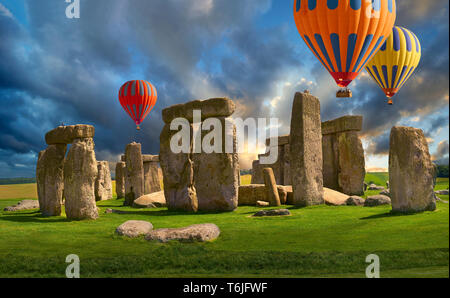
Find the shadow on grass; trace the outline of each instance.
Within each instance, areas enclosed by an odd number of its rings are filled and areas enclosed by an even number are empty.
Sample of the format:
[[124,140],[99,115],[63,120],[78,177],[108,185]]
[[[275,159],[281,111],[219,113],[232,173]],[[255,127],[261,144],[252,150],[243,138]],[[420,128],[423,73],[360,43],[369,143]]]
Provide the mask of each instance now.
[[359,219],[364,220],[366,220],[382,218],[395,217],[406,216],[410,216],[418,214],[424,212],[414,213],[405,213],[390,211],[390,212],[379,214],[369,216],[361,218]]
[[28,213],[10,214],[4,214],[0,217],[0,221],[22,222],[25,223],[29,222],[42,223],[64,222],[69,222],[73,221],[66,218],[61,217],[57,217],[59,218],[42,216],[39,211],[35,211],[35,212]]
[[[132,209],[130,210],[129,208],[123,209],[115,209],[117,208],[124,207],[122,206],[110,206],[112,207],[116,207],[111,209],[119,211],[121,212],[125,212],[123,214],[117,213],[113,213],[111,214],[126,215],[134,215],[157,216],[177,216],[181,215],[186,216],[212,215],[227,214],[231,212],[222,211],[224,212],[217,212],[200,211],[196,212],[178,211],[174,211],[166,209],[153,210],[145,209]],[[103,209],[102,214],[105,214]],[[102,206],[100,207],[104,207],[106,206]]]

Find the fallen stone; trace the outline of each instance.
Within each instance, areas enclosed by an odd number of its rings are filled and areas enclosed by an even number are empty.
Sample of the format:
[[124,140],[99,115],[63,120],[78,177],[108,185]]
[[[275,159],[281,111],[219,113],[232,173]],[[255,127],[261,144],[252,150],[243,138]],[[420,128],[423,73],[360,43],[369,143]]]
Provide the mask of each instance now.
[[155,208],[164,207],[166,206],[166,202],[164,194],[164,191],[154,193],[145,195],[140,197],[133,202],[133,208]]
[[50,145],[44,150],[40,152],[37,163],[36,170],[36,180],[38,197],[41,213],[45,216],[61,216],[61,208],[63,196],[64,184],[64,161],[67,148],[66,144],[56,144],[54,145]]
[[166,124],[170,124],[174,119],[179,118],[184,118],[193,123],[193,110],[200,110],[201,112],[202,120],[213,117],[226,117],[230,116],[234,113],[235,109],[235,105],[233,101],[227,98],[211,98],[213,99],[201,100],[197,100],[182,104],[178,104],[167,108],[162,111],[162,116],[163,120]]
[[374,184],[370,184],[368,187],[368,190],[377,190],[384,191],[385,189],[386,188],[382,186],[378,186]]
[[291,121],[290,148],[290,156],[291,174],[293,190],[293,203],[298,206],[310,206],[324,203],[323,197],[322,150],[322,139],[320,113],[320,103],[317,97],[304,93],[296,93],[293,105]]
[[265,201],[257,201],[256,204],[257,207],[266,207],[270,206],[270,203]]
[[98,212],[95,199],[95,194],[94,190],[95,182],[98,172],[97,163],[94,150],[94,141],[90,138],[84,139],[75,139],[70,148],[64,164],[64,185],[65,207],[65,211],[68,219],[96,219],[98,216]]
[[197,224],[186,227],[180,228],[171,228],[159,229],[151,231],[146,235],[145,239],[149,241],[153,241],[155,240],[164,243],[173,240],[177,240],[181,242],[203,242],[210,241],[214,240],[218,238],[220,234],[220,229],[214,224]]
[[47,145],[62,144],[71,144],[75,139],[86,138],[93,138],[95,134],[95,130],[94,126],[90,125],[86,125],[78,124],[79,125],[60,126],[46,133],[45,138]]
[[342,206],[347,205],[347,199],[350,197],[347,195],[334,190],[327,188],[323,187],[324,193],[324,198],[325,204],[333,206]]
[[389,197],[382,195],[377,195],[373,196],[370,196],[366,199],[364,203],[364,207],[373,207],[383,205],[389,205],[391,204],[391,200]]
[[259,211],[252,216],[254,217],[258,217],[275,216],[287,216],[291,215],[290,211],[287,209],[278,209],[276,210],[263,210]]
[[116,229],[116,233],[121,236],[126,236],[131,238],[135,238],[147,234],[153,230],[153,226],[150,222],[137,220],[129,220],[122,224]]
[[36,200],[22,200],[15,205],[6,207],[5,206],[4,211],[17,211],[35,209],[39,209],[39,202]]
[[434,192],[439,195],[449,195],[449,190],[440,190],[438,191]]
[[431,159],[426,138],[422,130],[410,127],[393,127],[391,131],[390,140],[389,163],[389,181],[392,204],[392,210],[398,212],[410,213],[411,212],[432,211],[436,209],[436,203],[434,193],[434,185],[435,167]]
[[347,199],[346,204],[349,206],[363,206],[365,201],[363,198],[356,196],[351,196]]
[[380,195],[384,195],[390,197],[390,193],[389,189],[386,189],[384,190],[379,193]]
[[111,213],[120,214],[135,214],[135,212],[131,211],[125,211],[119,210],[108,208],[106,209],[105,210],[105,214],[113,214]]

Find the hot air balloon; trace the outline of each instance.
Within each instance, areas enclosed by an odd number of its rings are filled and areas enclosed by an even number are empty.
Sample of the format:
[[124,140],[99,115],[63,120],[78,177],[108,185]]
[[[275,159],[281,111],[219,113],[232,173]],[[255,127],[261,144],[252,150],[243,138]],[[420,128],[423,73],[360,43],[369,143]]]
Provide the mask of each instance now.
[[392,98],[401,88],[412,74],[417,67],[421,57],[421,46],[419,40],[415,34],[405,28],[397,26],[393,28],[392,33],[381,48],[367,65],[366,69],[375,82],[379,85],[386,95],[388,99],[388,104],[393,105]]
[[309,48],[323,65],[330,73],[339,87],[344,88],[337,93],[337,97],[351,97],[351,93],[347,87],[358,75],[366,64],[383,44],[388,37],[394,25],[396,17],[396,0],[295,0],[294,5],[294,16],[298,31]]
[[156,103],[157,99],[157,92],[153,85],[149,82],[142,80],[133,80],[127,82],[120,88],[119,93],[119,101],[123,108],[133,120],[137,126],[137,130],[140,130],[140,125],[152,109]]

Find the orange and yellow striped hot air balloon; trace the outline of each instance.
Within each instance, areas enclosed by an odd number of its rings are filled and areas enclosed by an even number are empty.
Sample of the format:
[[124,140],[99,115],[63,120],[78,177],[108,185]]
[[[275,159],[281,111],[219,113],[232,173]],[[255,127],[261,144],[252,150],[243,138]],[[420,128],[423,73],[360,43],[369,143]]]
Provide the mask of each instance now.
[[157,92],[155,87],[149,82],[142,80],[134,80],[126,82],[120,89],[119,92],[119,100],[124,110],[125,110],[135,123],[137,127],[137,130],[140,130],[140,125],[150,112],[153,108],[156,103],[157,99]]
[[[310,49],[330,73],[339,87],[346,88],[359,74],[367,63],[384,43],[392,31],[396,17],[396,5],[395,0],[295,0],[294,5],[294,17],[299,33]],[[351,93],[347,93],[349,98]]]

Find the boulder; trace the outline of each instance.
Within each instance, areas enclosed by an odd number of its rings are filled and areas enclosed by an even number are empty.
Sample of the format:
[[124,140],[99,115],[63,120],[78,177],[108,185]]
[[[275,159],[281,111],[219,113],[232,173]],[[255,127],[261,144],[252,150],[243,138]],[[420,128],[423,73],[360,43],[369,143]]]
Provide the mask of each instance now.
[[6,207],[5,206],[4,211],[17,211],[35,209],[39,209],[39,202],[36,200],[22,200],[15,205]]
[[382,186],[378,186],[374,184],[371,184],[368,186],[368,190],[376,190],[383,191],[386,189]]
[[384,195],[390,197],[390,193],[389,189],[386,189],[384,190],[379,193],[380,195]]
[[[194,185],[194,177],[193,162],[189,153],[173,153],[170,147],[170,139],[178,132],[170,130],[170,125],[165,125],[160,136],[160,163],[163,174],[163,178],[164,190],[167,206],[169,210],[180,210],[192,212],[196,212],[198,209],[198,201],[196,191]],[[192,138],[191,140],[190,148],[192,148]]]
[[446,190],[440,190],[435,192],[436,194],[441,195],[449,195],[449,190],[448,189]]
[[337,119],[332,120],[321,123],[322,134],[325,135],[337,133],[341,132],[354,131],[362,131],[363,117],[358,115],[356,116],[344,116]]
[[389,197],[382,195],[377,195],[373,196],[370,196],[365,200],[364,205],[366,207],[373,207],[383,205],[389,205],[391,204],[391,200]]
[[145,239],[149,241],[154,241],[154,240],[165,243],[171,240],[177,240],[183,242],[203,242],[210,241],[214,240],[218,238],[220,234],[220,229],[214,224],[209,223],[207,224],[197,224],[186,227],[178,228],[171,228],[159,229],[151,231],[146,235]]
[[330,189],[323,187],[324,193],[324,198],[325,204],[333,206],[342,206],[347,205],[347,200],[349,196],[343,193]]
[[235,105],[233,101],[227,98],[212,98],[205,100],[197,100],[182,104],[178,104],[167,108],[162,111],[162,116],[163,120],[166,124],[170,124],[174,119],[179,118],[184,118],[193,123],[193,110],[201,110],[202,120],[213,117],[226,117],[230,116],[234,113],[235,109]]
[[95,130],[94,126],[90,125],[86,125],[78,124],[79,125],[60,126],[46,133],[45,138],[47,145],[64,144],[70,144],[76,139],[93,138],[95,134]]
[[161,191],[161,184],[159,178],[159,171],[158,162],[148,161],[144,161],[143,165],[144,177],[144,193],[147,194],[153,193]]
[[322,150],[322,139],[320,113],[320,103],[318,99],[310,94],[302,93],[296,93],[293,105],[291,121],[290,150],[290,158],[291,174],[293,190],[293,200],[295,205],[300,206],[307,206],[320,204],[324,203],[323,197]]
[[109,166],[109,163],[106,161],[98,161],[97,164],[98,172],[97,177],[95,183],[95,195],[96,201],[100,201],[113,199],[112,198],[112,184]]
[[135,238],[147,234],[153,230],[153,226],[150,222],[138,220],[129,220],[122,224],[116,229],[116,233],[121,236],[126,236],[131,238]]
[[434,184],[435,168],[430,156],[427,142],[424,134],[422,130],[410,127],[393,127],[391,131],[390,140],[389,163],[389,182],[393,211],[407,213],[411,212],[432,211],[436,209],[436,203],[434,193]]
[[61,215],[61,208],[63,196],[64,184],[64,161],[67,148],[67,144],[57,144],[53,145],[49,145],[45,150],[40,152],[37,163],[36,170],[36,178],[38,197],[41,213],[45,216],[57,216]]
[[271,206],[280,206],[281,204],[275,179],[272,168],[264,168],[263,173],[265,184],[266,197],[268,200]]
[[347,199],[346,204],[349,206],[363,206],[365,201],[364,199],[358,196],[351,196]]
[[256,204],[257,207],[266,207],[270,206],[270,203],[265,201],[257,201]]
[[154,208],[165,207],[166,205],[166,201],[164,195],[164,191],[160,191],[160,192],[153,193],[145,195],[140,197],[134,201],[132,207],[135,208]]
[[68,219],[96,219],[98,216],[98,212],[95,199],[94,187],[98,172],[97,162],[95,157],[94,146],[94,142],[90,137],[83,139],[75,139],[71,146],[64,164],[64,183],[65,211]]
[[287,209],[278,209],[276,210],[263,210],[259,211],[252,216],[254,217],[258,217],[275,216],[287,216],[291,215],[290,211]]
[[125,190],[125,200],[124,205],[128,206],[132,206],[134,200],[144,195],[144,171],[141,150],[141,144],[133,142],[127,145],[125,150],[126,162]]
[[129,211],[115,210],[117,209],[106,208],[105,210],[105,214],[113,214],[111,213],[118,214],[134,214],[134,213],[132,210],[131,212]]
[[115,171],[115,175],[116,189],[117,199],[120,199],[125,197],[125,185],[126,167],[126,163],[124,162],[117,162],[116,165]]

